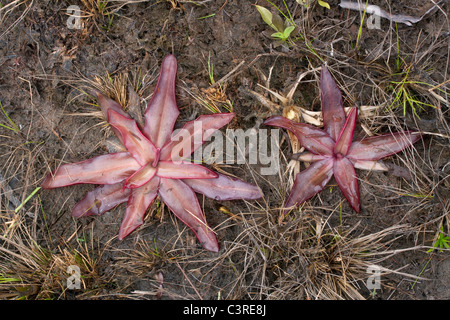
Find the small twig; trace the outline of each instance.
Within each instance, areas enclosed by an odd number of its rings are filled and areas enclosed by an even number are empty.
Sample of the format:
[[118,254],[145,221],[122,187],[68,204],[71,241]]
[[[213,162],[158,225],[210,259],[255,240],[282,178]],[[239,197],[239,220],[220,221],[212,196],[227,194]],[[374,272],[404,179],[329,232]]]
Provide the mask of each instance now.
[[[239,74],[244,70],[252,66],[262,57],[265,56],[274,56],[272,55],[281,56],[286,56],[280,53],[275,54],[271,53],[265,53],[263,54],[259,54],[249,63],[247,65],[245,60],[241,62],[226,75],[219,80],[213,84],[208,88],[213,88],[219,85],[228,80],[231,76],[235,76]],[[246,64],[245,68],[237,72],[236,72],[243,64]]]
[[339,6],[345,9],[356,10],[356,11],[365,12],[376,15],[394,22],[402,23],[411,26],[416,23],[422,20],[426,16],[431,13],[435,11],[443,1],[440,1],[424,13],[422,16],[418,17],[411,16],[399,14],[391,14],[382,9],[378,6],[369,4],[366,6],[365,4],[358,2],[358,3],[345,0],[341,0]]
[[226,75],[219,80],[214,83],[209,87],[212,88],[224,82],[230,77],[232,76],[234,72],[236,72],[244,63],[245,65],[245,60],[242,61]]
[[448,79],[442,83],[439,84],[427,90],[430,91],[428,92],[434,91],[434,90],[439,88],[444,85],[450,82],[450,79]]
[[178,267],[186,279],[194,290],[197,295],[201,301],[202,300],[203,300],[202,296],[200,295],[198,291],[187,276],[183,269],[181,267],[177,261],[176,263],[177,267]]

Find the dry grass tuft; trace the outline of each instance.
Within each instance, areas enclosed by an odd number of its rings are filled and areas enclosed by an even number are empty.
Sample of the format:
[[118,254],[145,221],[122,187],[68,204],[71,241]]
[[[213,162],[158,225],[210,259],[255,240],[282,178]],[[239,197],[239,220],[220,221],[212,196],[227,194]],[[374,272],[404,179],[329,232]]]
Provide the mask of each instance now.
[[[4,299],[58,299],[76,296],[78,299],[95,296],[108,282],[107,276],[99,274],[100,263],[104,249],[97,250],[93,248],[93,244],[89,245],[85,242],[77,241],[76,245],[67,243],[63,243],[51,249],[48,243],[39,244],[36,233],[31,227],[34,223],[23,218],[15,223],[19,225],[14,232],[6,236],[0,236],[0,297]],[[69,267],[73,268],[76,265],[80,270],[80,288],[74,291],[67,289],[69,278],[73,273]]]
[[369,295],[364,296],[366,282],[370,275],[368,268],[374,266],[381,271],[381,277],[395,273],[405,276],[414,277],[396,270],[392,270],[382,265],[395,254],[396,250],[390,250],[390,246],[409,228],[405,225],[396,225],[377,232],[365,235],[359,231],[359,223],[351,227],[345,226],[333,227],[316,212],[314,208],[307,208],[301,213],[282,223],[276,221],[277,212],[263,211],[259,213],[242,214],[243,231],[236,240],[227,244],[227,252],[217,262],[224,265],[232,263],[237,276],[224,290],[229,294],[224,298],[239,299],[271,299],[275,300],[296,299],[366,299]]

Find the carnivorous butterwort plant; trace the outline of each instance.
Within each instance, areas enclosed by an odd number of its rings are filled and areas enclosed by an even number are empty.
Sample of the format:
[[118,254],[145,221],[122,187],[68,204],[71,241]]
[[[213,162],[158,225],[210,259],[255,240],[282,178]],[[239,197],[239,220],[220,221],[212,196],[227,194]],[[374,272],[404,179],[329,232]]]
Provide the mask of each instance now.
[[257,187],[241,180],[232,178],[212,171],[205,167],[185,160],[197,149],[217,130],[230,122],[235,113],[223,113],[199,116],[196,120],[187,122],[177,134],[172,134],[179,112],[176,101],[175,90],[177,67],[177,60],[172,54],[163,59],[156,88],[144,114],[145,123],[142,129],[118,103],[98,93],[97,97],[104,116],[127,151],[102,155],[80,162],[61,165],[54,173],[47,175],[41,186],[47,189],[79,184],[100,184],[101,186],[87,193],[84,199],[77,203],[72,212],[73,217],[100,215],[122,203],[127,202],[126,212],[120,227],[118,239],[122,239],[142,224],[146,211],[157,195],[179,219],[195,232],[198,239],[205,249],[216,252],[220,249],[215,234],[207,224],[195,192],[217,200],[246,199],[256,199],[262,196],[261,190]]
[[359,186],[354,168],[369,170],[386,170],[385,166],[377,161],[383,158],[399,152],[419,140],[421,134],[408,131],[369,137],[363,139],[359,141],[352,141],[357,119],[357,107],[352,107],[347,116],[344,110],[341,92],[332,77],[326,66],[322,66],[320,81],[322,112],[324,131],[309,124],[295,122],[280,116],[275,116],[265,120],[265,124],[284,128],[293,132],[299,142],[307,151],[299,155],[296,159],[312,163],[308,168],[297,174],[291,191],[285,204],[284,215],[293,207],[301,204],[323,190],[333,175],[339,187],[351,206],[356,212],[360,212],[360,203]]

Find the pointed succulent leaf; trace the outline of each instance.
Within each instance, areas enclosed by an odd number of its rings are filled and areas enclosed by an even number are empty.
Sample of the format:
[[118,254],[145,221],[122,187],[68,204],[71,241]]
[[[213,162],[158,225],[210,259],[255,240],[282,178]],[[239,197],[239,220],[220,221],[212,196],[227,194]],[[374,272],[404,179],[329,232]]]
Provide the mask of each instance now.
[[125,214],[119,230],[118,240],[122,240],[129,234],[141,225],[143,224],[143,220],[146,212],[148,208],[155,198],[156,198],[160,181],[159,177],[153,177],[150,181],[141,187],[132,190],[128,202]]
[[421,134],[417,132],[410,132],[399,132],[378,136],[369,137],[359,141],[353,142],[346,156],[352,161],[369,160],[375,161],[397,153],[408,147],[419,140],[421,136]]
[[157,169],[157,176],[164,178],[177,179],[208,179],[217,178],[218,174],[210,170],[203,166],[189,162],[179,162],[163,161],[159,161]]
[[209,179],[188,179],[183,181],[195,191],[204,195],[209,198],[217,200],[228,200],[241,199],[252,200],[262,198],[262,192],[260,188],[236,178],[232,178],[219,173],[217,178]]
[[339,186],[346,199],[347,199],[351,206],[356,212],[360,212],[360,204],[359,187],[355,171],[353,165],[350,160],[345,157],[338,157],[334,163],[334,173],[335,179]]
[[[96,93],[98,102],[105,120],[109,122],[109,110],[113,110],[123,116],[131,119],[131,117],[125,112],[120,104],[113,100],[107,97],[99,92]],[[112,128],[115,134],[122,144],[123,144],[123,140],[120,131],[113,127]]]
[[105,185],[98,187],[93,190],[88,192],[83,199],[76,204],[72,211],[72,216],[77,217],[95,215],[100,215],[110,210],[116,206],[127,201],[129,197],[130,193],[130,189],[124,189],[122,183],[118,183],[110,185]]
[[339,88],[325,65],[323,65],[321,72],[320,87],[321,95],[322,111],[324,128],[331,138],[336,141],[344,125],[346,119],[346,115],[343,106],[342,96]]
[[131,119],[130,115],[126,112],[125,112],[123,108],[120,104],[113,100],[107,97],[98,91],[97,94],[96,92],[98,102],[102,112],[105,119],[106,120],[108,121],[109,116],[108,114],[109,110],[113,110],[123,116]]
[[157,169],[153,167],[152,163],[149,163],[141,168],[128,178],[125,180],[124,185],[125,188],[132,188],[130,189],[138,188],[142,186],[155,176]]
[[174,179],[166,179],[162,178],[159,193],[161,198],[171,211],[185,224],[194,231],[198,239],[205,249],[215,252],[219,251],[218,243],[215,235],[212,229],[208,226],[195,194],[190,187],[180,180]]
[[122,181],[128,177],[141,167],[134,158],[127,152],[120,152],[103,155],[79,162],[75,163],[65,164],[59,167],[54,174],[50,174],[46,177],[41,186],[45,189],[55,188],[77,184],[114,184]]
[[329,181],[333,175],[333,166],[334,160],[330,157],[313,163],[306,169],[297,174],[294,184],[285,205],[286,209],[284,213],[286,214],[289,208],[301,204],[321,191]]
[[171,140],[161,149],[161,160],[170,160],[175,161],[184,159],[190,156],[196,150],[217,130],[229,123],[235,115],[234,113],[217,113],[219,114],[203,115],[199,116],[197,119],[187,122],[179,132],[171,138]]
[[179,111],[176,103],[175,88],[177,69],[177,61],[173,54],[165,57],[162,63],[159,78],[151,100],[148,105],[144,115],[145,117],[145,126],[143,130],[145,135],[152,141],[157,148],[162,148],[170,139]]
[[153,162],[157,156],[158,151],[155,147],[152,142],[148,140],[145,136],[139,129],[135,120],[130,119],[118,113],[114,110],[109,110],[109,123],[119,131],[122,137],[123,143],[127,149],[138,162],[141,166],[145,166],[148,162]]
[[337,140],[334,150],[334,152],[345,156],[347,153],[352,143],[354,131],[355,130],[357,115],[357,108],[353,107],[350,111],[348,115],[344,125]]
[[263,124],[281,127],[286,129],[292,132],[297,138],[301,145],[314,154],[332,156],[335,143],[327,133],[317,128],[307,124],[295,122],[284,117],[280,116],[275,116],[266,120]]

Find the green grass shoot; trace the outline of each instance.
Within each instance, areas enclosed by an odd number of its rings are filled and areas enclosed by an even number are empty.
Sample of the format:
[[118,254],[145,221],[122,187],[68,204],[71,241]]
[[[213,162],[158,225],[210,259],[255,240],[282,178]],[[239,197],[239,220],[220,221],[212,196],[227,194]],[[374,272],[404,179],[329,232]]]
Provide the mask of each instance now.
[[356,43],[355,48],[357,48],[362,34],[363,25],[365,18],[367,8],[368,4],[368,0],[366,0],[366,4],[365,9],[364,8],[363,14],[359,28]]
[[211,14],[197,18],[197,20],[201,20],[213,17],[217,14],[216,13],[212,13],[214,14]]
[[419,109],[425,111],[425,107],[437,108],[435,106],[424,102],[417,99],[414,94],[410,91],[409,86],[414,85],[424,85],[431,86],[431,85],[423,82],[415,81],[408,80],[408,76],[411,68],[411,65],[405,73],[404,78],[400,81],[392,81],[390,82],[392,90],[394,94],[394,99],[390,105],[389,104],[388,110],[392,110],[401,107],[403,110],[403,116],[405,116],[408,109],[411,109],[414,115],[420,119],[418,112]]
[[11,126],[8,126],[0,123],[0,126],[9,130],[13,131],[17,133],[21,131],[20,130],[16,124],[14,122],[9,116],[7,113],[4,109],[2,104],[0,100],[0,107],[2,111],[3,115],[4,114]]
[[6,284],[14,282],[21,282],[21,279],[12,277],[8,277],[7,275],[1,274],[0,275],[0,284],[5,284],[6,282]]
[[210,86],[211,85],[215,84],[214,75],[214,68],[212,63],[211,62],[211,52],[209,52],[207,64],[208,70],[208,74],[210,82]]
[[38,188],[35,188],[29,196],[20,204],[16,207],[15,212],[16,213],[21,209],[22,209],[25,204],[42,188],[40,187],[36,187]]

